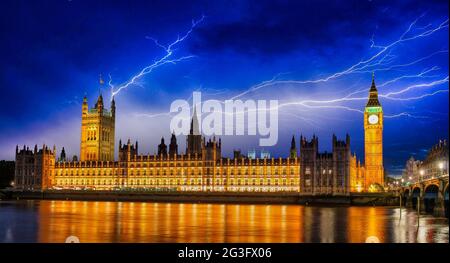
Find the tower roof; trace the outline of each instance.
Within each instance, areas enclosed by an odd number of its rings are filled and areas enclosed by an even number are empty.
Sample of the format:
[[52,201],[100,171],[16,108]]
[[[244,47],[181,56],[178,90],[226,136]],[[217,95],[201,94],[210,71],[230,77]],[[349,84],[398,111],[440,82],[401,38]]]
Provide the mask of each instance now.
[[193,116],[192,117],[190,130],[190,134],[193,135],[200,135],[199,129],[199,125],[198,118],[196,110],[196,106],[194,106]]
[[296,147],[295,139],[295,135],[292,136],[291,145],[291,149],[295,149]]
[[102,94],[100,94],[95,105],[95,108],[98,108],[99,106],[100,104],[102,108],[104,107]]
[[369,92],[369,97],[368,101],[366,105],[366,107],[372,107],[381,106],[381,105],[378,99],[378,92],[375,83],[374,76],[374,72],[372,75],[372,83]]

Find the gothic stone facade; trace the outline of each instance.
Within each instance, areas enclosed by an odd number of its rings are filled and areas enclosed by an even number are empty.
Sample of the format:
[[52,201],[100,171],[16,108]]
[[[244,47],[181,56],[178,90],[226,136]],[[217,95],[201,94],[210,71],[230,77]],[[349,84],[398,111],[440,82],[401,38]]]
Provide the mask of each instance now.
[[221,140],[213,138],[207,141],[198,131],[198,123],[195,111],[192,119],[190,133],[186,139],[186,150],[184,154],[179,153],[176,138],[173,134],[168,147],[163,138],[158,146],[158,154],[150,155],[139,154],[138,143],[131,144],[130,139],[124,146],[120,140],[118,161],[114,159],[115,102],[112,100],[110,113],[103,106],[103,100],[100,95],[95,106],[89,111],[85,97],[82,108],[82,128],[80,160],[67,161],[65,154],[56,160],[56,149],[50,150],[45,145],[42,149],[31,151],[26,148],[16,151],[15,187],[19,189],[82,189],[103,190],[126,189],[190,191],[237,191],[260,192],[295,192],[317,195],[344,194],[373,190],[373,184],[383,185],[382,134],[382,113],[373,79],[365,115],[364,115],[366,162],[370,164],[368,168],[363,166],[350,149],[350,136],[347,135],[344,141],[338,139],[333,134],[332,143],[332,152],[318,153],[318,138],[314,137],[309,141],[301,135],[299,153],[296,148],[295,137],[293,137],[287,158],[250,158],[240,155],[230,158],[224,158],[221,151],[222,145]]

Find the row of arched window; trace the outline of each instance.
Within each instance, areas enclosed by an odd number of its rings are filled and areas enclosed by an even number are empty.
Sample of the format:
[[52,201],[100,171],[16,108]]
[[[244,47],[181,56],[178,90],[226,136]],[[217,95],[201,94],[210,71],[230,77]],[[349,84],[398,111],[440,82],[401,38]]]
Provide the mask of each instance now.
[[[254,179],[250,180],[246,179],[236,179],[238,180],[231,179],[229,185],[246,186],[252,185],[255,186],[257,185],[276,186],[280,185],[285,186],[294,186],[299,183],[292,179],[290,180],[283,179],[281,181],[277,179],[272,180],[268,179],[266,182],[262,179],[258,181],[259,180]],[[108,179],[82,179],[78,180],[68,179],[59,179],[56,181],[58,185],[63,186],[69,185],[72,186],[84,186],[99,185],[112,186],[117,182],[114,180]],[[168,185],[187,185],[188,181],[187,179],[180,180],[157,179],[155,180],[147,180],[131,179],[129,181],[129,185]],[[202,185],[202,179],[190,179],[189,182],[190,185]],[[226,185],[227,183],[226,179],[215,179],[215,185]],[[208,180],[205,181],[205,185],[211,185],[212,181]]]
[[97,154],[93,152],[88,152],[87,155],[87,160],[96,160]]
[[87,133],[87,140],[90,141],[97,140],[97,134],[96,130],[88,130]]
[[[187,169],[157,169],[130,170],[129,173],[130,176],[169,176],[195,176],[193,175],[201,176],[204,170],[195,168]],[[124,169],[119,170],[101,169],[97,169],[82,171],[81,172],[76,169],[71,170],[59,170],[57,174],[59,176],[89,176],[93,175],[98,176],[123,175],[126,175],[126,170]],[[235,173],[233,171],[229,171],[231,176],[243,176],[256,175],[255,173],[249,174],[241,174],[241,172]],[[228,176],[227,171],[225,170],[221,173],[216,173],[216,175]],[[260,176],[271,176],[272,174],[268,171],[267,174],[261,173]],[[211,175],[213,171],[211,170],[205,174]],[[296,175],[293,170],[290,175]],[[273,174],[277,176],[281,174],[275,173]],[[286,174],[282,174],[282,176],[286,176]]]
[[106,130],[105,130],[103,131],[102,132],[102,141],[109,141],[110,139],[110,132]]

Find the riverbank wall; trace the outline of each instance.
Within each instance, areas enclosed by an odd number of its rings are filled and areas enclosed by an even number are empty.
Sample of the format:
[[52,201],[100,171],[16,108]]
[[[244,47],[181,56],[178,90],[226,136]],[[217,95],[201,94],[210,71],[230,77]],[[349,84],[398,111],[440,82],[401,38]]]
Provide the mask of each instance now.
[[339,205],[374,206],[399,206],[399,198],[391,194],[383,193],[374,194],[364,193],[345,195],[305,195],[297,193],[241,193],[219,192],[135,192],[113,191],[10,191],[0,191],[0,198],[4,200],[30,199],[45,200],[72,200],[95,201],[127,201],[150,202],[175,202],[198,203],[240,203],[263,204],[289,204],[324,205]]

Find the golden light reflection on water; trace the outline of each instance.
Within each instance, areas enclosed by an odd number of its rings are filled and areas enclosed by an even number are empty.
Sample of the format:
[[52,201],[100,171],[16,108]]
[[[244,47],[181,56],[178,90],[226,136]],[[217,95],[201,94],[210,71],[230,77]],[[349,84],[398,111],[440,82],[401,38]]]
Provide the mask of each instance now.
[[417,230],[417,218],[414,211],[403,209],[401,220],[399,208],[369,207],[307,207],[298,205],[202,204],[176,203],[105,202],[69,201],[32,201],[37,215],[37,242],[63,242],[69,235],[75,235],[83,242],[180,242],[184,243],[197,242],[318,242],[364,242],[368,236],[376,236],[383,242],[448,242],[448,220],[424,216],[420,220],[421,227]]

